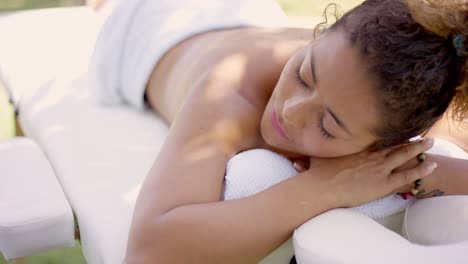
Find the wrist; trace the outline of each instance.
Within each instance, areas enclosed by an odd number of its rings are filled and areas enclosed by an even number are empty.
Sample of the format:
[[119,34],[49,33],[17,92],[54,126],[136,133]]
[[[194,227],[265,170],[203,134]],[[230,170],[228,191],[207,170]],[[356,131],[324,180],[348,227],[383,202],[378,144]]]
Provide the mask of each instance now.
[[303,211],[310,213],[312,217],[324,212],[335,208],[342,207],[344,203],[339,199],[339,197],[334,190],[337,189],[332,182],[329,177],[323,174],[317,174],[309,170],[295,176],[300,182],[302,197],[303,197],[300,202],[303,206]]

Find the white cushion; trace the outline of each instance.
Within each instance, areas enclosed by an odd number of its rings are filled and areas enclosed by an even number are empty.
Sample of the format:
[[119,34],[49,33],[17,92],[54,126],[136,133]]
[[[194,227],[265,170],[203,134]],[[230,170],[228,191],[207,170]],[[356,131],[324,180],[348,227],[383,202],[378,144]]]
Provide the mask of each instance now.
[[[112,107],[102,107],[97,104],[94,91],[86,74],[87,67],[98,27],[102,22],[102,17],[89,12],[86,8],[68,8],[28,12],[10,17],[4,21],[0,21],[0,34],[10,36],[7,40],[11,48],[8,53],[0,51],[0,76],[7,80],[20,109],[19,119],[26,135],[37,140],[50,159],[74,210],[79,224],[83,252],[88,263],[121,263],[125,252],[127,240],[134,204],[142,182],[158,152],[168,131],[167,125],[154,112],[138,112],[124,106]],[[27,58],[20,57],[24,47],[13,48],[15,40],[28,43],[35,41],[36,35],[31,33],[32,23],[37,28],[43,28],[50,46],[45,44],[39,49],[29,53]],[[262,262],[266,264],[281,263],[290,258],[292,245],[290,241]],[[42,74],[37,74],[38,67],[46,61],[47,66],[43,67]],[[32,75],[32,79],[28,81],[23,77]],[[21,25],[17,30],[10,29],[16,25]],[[39,17],[48,17],[47,21],[40,20]]]
[[[420,200],[408,207],[406,211],[403,229],[403,235],[410,241],[418,244],[427,245],[432,245],[449,244],[468,241],[468,196],[445,196],[441,197],[437,197]],[[468,258],[468,252],[465,252],[465,256]]]
[[[0,18],[0,34],[2,38],[2,49],[0,49],[0,77],[11,89],[20,109],[20,121],[27,135],[35,139],[47,155],[66,194],[77,216],[80,228],[83,252],[88,263],[121,263],[124,256],[134,203],[142,182],[159,150],[168,131],[167,127],[159,117],[150,112],[137,112],[125,107],[104,108],[97,106],[93,88],[85,76],[95,38],[103,17],[94,14],[85,8],[68,8],[36,11]],[[350,242],[360,237],[359,233],[340,242],[322,245],[320,253],[324,256],[337,256],[348,247]],[[349,226],[345,215],[337,221],[331,221],[332,225],[318,225],[319,229],[341,238],[340,230]],[[355,224],[372,228],[376,225],[384,228],[367,218]],[[393,240],[391,231],[384,229],[382,241]],[[297,248],[296,253],[300,257],[308,253]],[[393,252],[387,248],[386,253]],[[355,216],[360,214],[350,212]]]
[[[406,209],[404,214],[396,214],[378,221],[381,225],[376,222],[359,214],[352,213],[350,209],[340,209],[332,210],[310,220],[295,230],[293,238],[294,249],[298,263],[412,263],[414,262],[435,264],[442,263],[465,263],[468,258],[468,196],[445,196],[426,199],[417,200]],[[468,160],[468,154],[453,143],[440,139],[436,139],[434,146],[429,152]],[[335,249],[339,249],[339,254],[334,254]],[[432,245],[431,247],[421,245]]]
[[412,243],[398,234],[389,230],[368,217],[348,209],[334,209],[316,217],[299,227],[294,233],[293,242],[297,263],[302,264],[318,263],[323,264],[370,264],[421,263],[438,264],[442,263],[459,264],[465,264],[468,257],[468,241],[459,243],[433,246],[424,246]]
[[91,89],[84,80],[74,77],[85,75],[97,32],[102,19],[86,8],[66,8],[34,11],[0,17],[0,34],[2,38],[2,49],[0,49],[0,78],[5,81],[20,109],[19,120],[26,135],[35,139],[48,157],[77,217],[80,230],[83,253],[89,263],[121,263],[125,252],[127,236],[134,203],[141,183],[164,138],[167,128],[155,115],[148,113],[137,113],[125,108],[104,109],[97,106]]
[[[402,233],[409,241],[423,245],[431,245],[450,244],[464,241],[468,241],[468,196],[461,196],[444,196],[418,200],[406,209]],[[468,154],[456,145],[446,140],[437,139],[431,152],[436,152],[443,155],[468,160]]]
[[73,213],[49,163],[43,153],[34,141],[23,137],[0,141],[0,213],[0,250],[7,259],[23,257],[38,252],[61,247],[71,247],[74,243],[74,226]]
[[[93,89],[86,76],[86,72],[95,37],[106,13],[95,15],[85,8],[64,8],[27,12],[10,16],[0,20],[0,34],[5,37],[7,50],[0,50],[0,77],[8,84],[20,109],[19,119],[26,135],[36,139],[49,157],[66,192],[79,222],[83,252],[88,263],[120,263],[124,256],[134,203],[142,183],[168,131],[166,124],[152,112],[137,112],[125,106],[109,108],[98,106]],[[267,264],[282,263],[286,259],[291,259],[292,243],[287,241],[281,249],[274,252],[261,263]],[[31,49],[27,43],[39,43]],[[22,55],[27,49],[27,56]]]

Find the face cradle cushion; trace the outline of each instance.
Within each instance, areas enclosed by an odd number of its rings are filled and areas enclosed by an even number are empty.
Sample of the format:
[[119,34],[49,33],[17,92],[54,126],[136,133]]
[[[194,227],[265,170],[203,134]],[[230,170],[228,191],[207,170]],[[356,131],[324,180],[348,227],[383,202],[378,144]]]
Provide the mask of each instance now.
[[15,138],[0,141],[0,169],[1,173],[0,196],[0,250],[6,259],[12,259],[59,247],[71,247],[74,243],[74,223],[72,210],[49,162],[39,147],[33,140],[26,138]]

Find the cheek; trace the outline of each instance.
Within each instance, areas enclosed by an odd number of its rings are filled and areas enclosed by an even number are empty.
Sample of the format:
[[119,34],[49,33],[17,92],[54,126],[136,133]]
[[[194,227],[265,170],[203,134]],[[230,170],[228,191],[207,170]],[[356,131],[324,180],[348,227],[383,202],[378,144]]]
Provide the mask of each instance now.
[[340,157],[349,155],[354,154],[365,149],[356,146],[347,142],[337,139],[331,139],[331,140],[323,138],[317,131],[315,134],[309,137],[308,142],[303,145],[307,145],[307,149],[303,151],[310,156],[320,158],[329,158]]
[[278,82],[272,94],[272,98],[281,99],[288,97],[290,93],[291,87],[291,83],[289,82],[287,77],[282,75],[278,81]]
[[272,144],[272,140],[274,139],[274,131],[271,123],[272,107],[272,103],[273,102],[269,101],[264,111],[262,118],[260,122],[260,133],[262,137],[267,143]]

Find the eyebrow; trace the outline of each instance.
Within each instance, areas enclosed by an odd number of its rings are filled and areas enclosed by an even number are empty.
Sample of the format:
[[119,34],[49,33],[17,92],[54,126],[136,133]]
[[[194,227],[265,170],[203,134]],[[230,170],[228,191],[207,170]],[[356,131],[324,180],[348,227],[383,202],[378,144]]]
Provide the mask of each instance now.
[[338,125],[350,135],[352,135],[352,134],[349,130],[348,128],[337,116],[330,108],[326,107],[327,112],[329,113]]

